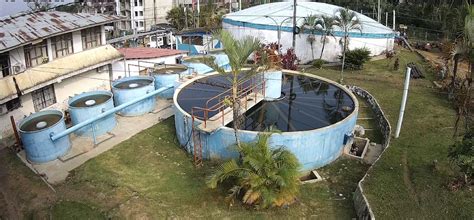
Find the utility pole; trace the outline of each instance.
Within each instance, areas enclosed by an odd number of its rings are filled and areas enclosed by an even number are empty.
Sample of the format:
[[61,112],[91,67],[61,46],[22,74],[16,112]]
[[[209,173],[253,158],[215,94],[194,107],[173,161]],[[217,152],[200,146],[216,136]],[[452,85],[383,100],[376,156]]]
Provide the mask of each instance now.
[[411,68],[409,67],[407,67],[406,75],[405,79],[405,83],[403,93],[399,116],[396,129],[395,138],[398,138],[400,133],[401,128],[404,115],[405,108],[408,94],[408,91],[411,74]]
[[188,18],[187,20],[188,15],[187,17],[187,12],[186,8],[188,7],[184,6],[183,10],[184,10],[185,24],[185,29],[188,29]]
[[382,0],[378,0],[377,13],[377,20],[380,24],[381,20],[381,10],[380,12],[381,5],[380,7],[381,2],[380,1]]
[[293,0],[293,34],[292,45],[293,49],[295,49],[296,41],[296,13],[297,1],[295,0]]
[[385,15],[385,26],[388,27],[388,12],[386,12]]
[[242,0],[239,0],[239,11],[242,10]]

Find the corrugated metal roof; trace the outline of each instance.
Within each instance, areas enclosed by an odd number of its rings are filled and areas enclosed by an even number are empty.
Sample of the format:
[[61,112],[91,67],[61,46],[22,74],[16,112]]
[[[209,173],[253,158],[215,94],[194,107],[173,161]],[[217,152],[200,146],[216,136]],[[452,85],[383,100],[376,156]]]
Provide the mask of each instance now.
[[73,13],[53,11],[49,12],[38,12],[15,17],[4,17],[0,18],[0,52],[28,43],[62,33],[74,31],[88,27],[95,26],[116,21],[121,19],[120,16],[97,14]]
[[104,65],[107,63],[111,63],[123,57],[122,54],[110,45],[106,45],[91,49],[85,51],[59,58],[47,63],[36,66],[16,75],[11,75],[0,79],[0,104],[9,100],[16,95],[15,85],[12,78],[15,78],[18,86],[22,94],[28,93],[35,89],[36,86],[41,85],[45,86],[55,82],[55,80],[71,77],[84,72],[91,68],[97,68],[96,65]]
[[171,56],[181,54],[187,54],[187,51],[176,50],[172,49],[150,48],[144,47],[140,47],[138,48],[119,48],[118,51],[123,54],[126,59],[144,59],[157,58]]

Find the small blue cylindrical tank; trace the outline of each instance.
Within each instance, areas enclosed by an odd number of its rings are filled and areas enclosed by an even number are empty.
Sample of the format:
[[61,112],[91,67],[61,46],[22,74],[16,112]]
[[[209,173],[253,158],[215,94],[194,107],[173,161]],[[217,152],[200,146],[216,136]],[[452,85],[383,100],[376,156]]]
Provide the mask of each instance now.
[[271,70],[264,73],[265,83],[265,100],[268,101],[272,101],[277,99],[280,98],[282,89],[282,79],[283,75],[281,70]]
[[[70,99],[68,103],[71,120],[73,125],[75,125],[88,119],[92,117],[100,114],[110,109],[114,108],[113,98],[113,94],[108,91],[93,91],[89,92],[86,92],[75,96]],[[115,127],[116,123],[115,114],[108,115],[109,116],[99,120],[76,131],[75,134],[82,136],[96,136],[104,134],[110,131]]]
[[[160,67],[155,69],[153,72],[153,76],[155,79],[155,89],[159,89],[170,85],[174,86],[175,81],[176,81],[181,77],[183,77],[187,75],[191,75],[188,69],[185,65],[165,65],[164,67]],[[160,97],[168,99],[173,97],[174,91],[174,89],[169,89],[159,94]]]
[[[143,96],[155,90],[154,78],[150,76],[133,76],[120,79],[116,81],[112,84],[112,89],[115,105],[118,106],[125,103],[133,100]],[[119,111],[119,114],[125,116],[136,116],[144,114],[153,111],[155,107],[156,103],[156,99],[154,96],[134,104]]]
[[42,163],[54,160],[61,156],[65,155],[71,147],[71,144],[68,136],[65,136],[53,142],[50,138],[52,134],[61,132],[67,129],[64,119],[64,115],[61,111],[55,110],[45,110],[33,114],[25,118],[19,125],[19,130],[20,134],[26,154],[26,158],[33,163]]

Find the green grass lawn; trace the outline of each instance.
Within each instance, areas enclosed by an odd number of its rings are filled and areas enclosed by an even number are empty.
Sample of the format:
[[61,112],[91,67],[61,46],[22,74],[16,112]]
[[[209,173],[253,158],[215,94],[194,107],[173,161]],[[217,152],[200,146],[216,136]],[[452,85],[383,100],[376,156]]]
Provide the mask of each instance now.
[[[433,73],[428,73],[429,69],[416,54],[403,51],[400,55],[400,71],[388,71],[387,60],[381,60],[368,63],[363,71],[346,72],[344,83],[359,86],[367,90],[376,97],[387,116],[395,133],[403,87],[405,66],[407,62],[416,62],[425,70],[426,79],[411,80],[408,101],[401,133],[399,139],[392,139],[390,147],[370,172],[368,177],[364,183],[364,189],[377,218],[382,219],[432,218],[437,219],[474,219],[474,192],[467,190],[452,192],[446,189],[447,183],[453,179],[456,173],[449,163],[447,156],[448,147],[454,142],[452,137],[455,113],[446,95],[433,87],[431,82],[434,78]],[[339,80],[339,70],[313,70],[309,69],[309,72],[335,80]],[[437,169],[433,165],[434,160],[438,161]]]

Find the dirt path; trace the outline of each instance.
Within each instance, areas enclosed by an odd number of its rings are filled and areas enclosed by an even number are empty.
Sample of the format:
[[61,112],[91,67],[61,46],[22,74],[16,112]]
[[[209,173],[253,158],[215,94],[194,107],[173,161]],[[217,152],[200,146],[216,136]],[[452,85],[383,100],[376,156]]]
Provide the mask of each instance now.
[[[420,50],[417,50],[423,57],[435,65],[444,65],[445,61],[443,59],[443,54],[441,53],[437,53]],[[466,77],[469,72],[469,66],[468,62],[464,61],[460,61],[458,65],[458,76],[460,77],[462,76],[463,78]]]

